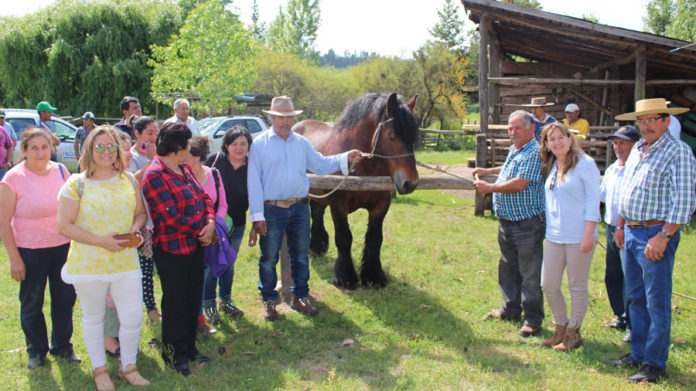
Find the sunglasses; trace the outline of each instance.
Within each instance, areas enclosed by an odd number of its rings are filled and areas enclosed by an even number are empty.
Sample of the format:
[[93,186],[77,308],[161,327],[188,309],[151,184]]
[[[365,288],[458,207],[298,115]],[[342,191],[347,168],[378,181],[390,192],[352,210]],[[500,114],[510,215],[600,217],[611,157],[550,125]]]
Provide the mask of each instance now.
[[111,143],[107,145],[103,144],[98,144],[94,145],[94,151],[97,153],[104,153],[106,149],[109,153],[113,153],[117,152],[118,148],[118,144]]

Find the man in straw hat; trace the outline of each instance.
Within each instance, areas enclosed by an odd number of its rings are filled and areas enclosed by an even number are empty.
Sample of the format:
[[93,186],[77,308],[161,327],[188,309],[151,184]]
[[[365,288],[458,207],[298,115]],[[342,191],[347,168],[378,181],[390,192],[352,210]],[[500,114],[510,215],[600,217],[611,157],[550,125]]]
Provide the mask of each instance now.
[[310,215],[307,197],[309,186],[306,170],[319,174],[330,174],[339,170],[347,176],[349,163],[360,162],[361,152],[355,149],[338,155],[324,156],[317,152],[307,139],[291,130],[295,117],[303,111],[294,109],[291,97],[281,96],[273,98],[270,110],[264,112],[269,115],[272,127],[256,138],[250,149],[247,181],[250,207],[250,219],[256,232],[260,234],[259,288],[264,304],[264,318],[269,321],[277,319],[278,313],[275,307],[279,296],[275,289],[277,281],[276,267],[283,238],[286,234],[294,285],[290,289],[293,295],[291,307],[302,314],[316,316],[317,310],[309,300],[309,276],[308,253],[310,234]]
[[670,342],[672,278],[675,255],[680,237],[679,227],[688,224],[696,206],[695,184],[696,180],[696,161],[689,147],[674,139],[667,130],[670,122],[669,115],[683,112],[689,109],[668,108],[665,99],[657,98],[636,101],[636,111],[620,115],[615,118],[622,121],[635,120],[643,138],[635,144],[626,162],[625,172],[619,199],[617,230],[623,230],[625,235],[615,235],[616,246],[624,249],[623,263],[632,330],[631,352],[616,360],[609,361],[611,365],[640,367],[639,372],[629,378],[629,382],[638,383],[645,381],[654,382],[667,378],[666,364]]
[[519,106],[526,107],[530,107],[533,115],[534,123],[535,127],[534,136],[538,143],[541,139],[541,132],[542,128],[546,125],[558,121],[547,113],[546,112],[546,107],[555,105],[552,103],[547,103],[545,97],[532,97],[530,104],[523,104]]

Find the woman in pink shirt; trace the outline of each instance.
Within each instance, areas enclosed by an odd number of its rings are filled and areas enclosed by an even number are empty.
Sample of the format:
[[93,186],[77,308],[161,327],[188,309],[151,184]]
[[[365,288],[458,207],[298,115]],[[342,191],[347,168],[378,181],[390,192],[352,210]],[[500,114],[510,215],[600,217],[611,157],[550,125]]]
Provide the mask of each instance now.
[[[61,164],[50,161],[51,151],[50,135],[44,129],[28,128],[22,132],[20,145],[24,160],[8,172],[0,183],[0,236],[10,259],[12,279],[20,282],[20,316],[29,355],[28,368],[33,369],[43,364],[47,353],[65,358],[72,363],[82,361],[74,354],[71,338],[73,331],[72,316],[76,295],[72,286],[63,282],[60,271],[66,262],[70,240],[59,233],[57,228],[58,192],[69,176],[67,169]],[[47,335],[47,327],[42,310],[47,279],[50,285],[52,330],[50,351]]]
[[[202,164],[205,160],[209,153],[209,149],[208,138],[201,136],[196,136],[191,139],[190,146],[190,156],[187,162],[191,167],[197,179],[205,192],[210,198],[215,210],[215,216],[224,219],[227,213],[228,204],[227,206],[226,195],[220,174],[216,169],[214,174],[211,168]],[[205,323],[204,313],[210,323],[216,325],[219,321],[215,298],[216,294],[216,286],[219,280],[221,291],[225,289],[225,274],[216,279],[206,266],[204,275],[203,296],[202,308],[199,314],[199,330],[214,334],[216,330]],[[217,175],[217,182],[213,176],[213,175]],[[218,185],[216,190],[216,181]],[[231,280],[229,284],[231,289]]]

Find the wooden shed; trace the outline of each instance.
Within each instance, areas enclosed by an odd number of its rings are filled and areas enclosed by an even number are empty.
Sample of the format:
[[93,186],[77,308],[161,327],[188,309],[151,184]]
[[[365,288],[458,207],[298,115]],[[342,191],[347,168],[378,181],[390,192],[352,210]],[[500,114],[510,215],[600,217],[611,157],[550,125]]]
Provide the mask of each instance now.
[[487,133],[489,124],[505,123],[509,113],[517,108],[514,104],[529,103],[532,96],[544,96],[555,104],[547,111],[559,120],[565,117],[563,111],[567,103],[577,103],[581,108],[583,115],[593,125],[614,125],[614,115],[633,110],[635,100],[653,97],[662,97],[676,101],[688,97],[683,106],[696,100],[696,46],[686,47],[687,42],[647,33],[595,23],[585,20],[492,0],[461,0],[470,19],[478,25],[480,40],[479,63],[479,93],[481,116],[481,130]]

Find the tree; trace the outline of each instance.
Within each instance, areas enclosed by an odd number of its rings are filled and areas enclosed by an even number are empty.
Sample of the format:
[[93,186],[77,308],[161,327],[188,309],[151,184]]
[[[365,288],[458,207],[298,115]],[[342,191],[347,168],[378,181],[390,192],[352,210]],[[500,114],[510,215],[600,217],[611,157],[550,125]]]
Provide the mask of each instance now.
[[152,81],[152,97],[160,102],[172,102],[171,93],[200,98],[199,102],[191,103],[200,109],[210,112],[220,112],[238,105],[234,98],[252,86],[256,76],[255,56],[256,46],[251,32],[245,29],[236,16],[225,10],[217,0],[209,0],[193,10],[188,16],[178,34],[173,39],[169,46],[153,46],[152,60],[148,63],[155,69]]
[[252,15],[251,13],[252,24],[251,29],[253,34],[258,40],[262,42],[265,40],[265,36],[266,32],[265,23],[261,22],[260,21],[259,11],[258,6],[257,0],[254,0],[252,6]]
[[644,20],[645,29],[655,34],[662,35],[691,42],[696,41],[696,14],[696,3],[692,0],[651,0],[647,5],[648,16]]
[[147,65],[151,44],[164,44],[181,25],[181,10],[166,3],[148,0],[96,1],[86,3],[80,0],[59,0],[53,5],[20,18],[2,18],[4,28],[0,35],[0,57],[12,60],[0,62],[0,88],[3,92],[2,107],[34,107],[40,100],[47,100],[57,107],[62,115],[78,115],[89,110],[100,116],[116,117],[121,115],[119,103],[124,95],[139,96],[144,111],[154,111],[154,101],[149,98],[151,70]]
[[445,0],[445,4],[442,10],[438,10],[439,22],[431,29],[429,29],[430,34],[434,37],[436,41],[440,42],[446,45],[449,50],[460,50],[464,42],[464,39],[462,35],[464,27],[464,22],[460,17],[458,13],[459,8],[454,4],[452,0]]
[[319,53],[315,50],[314,45],[316,39],[316,35],[320,22],[320,15],[319,0],[289,0],[287,6],[287,11],[283,10],[282,6],[279,7],[279,14],[269,27],[267,38],[267,44],[274,50],[292,54],[304,59],[309,59],[317,63],[319,59]]

